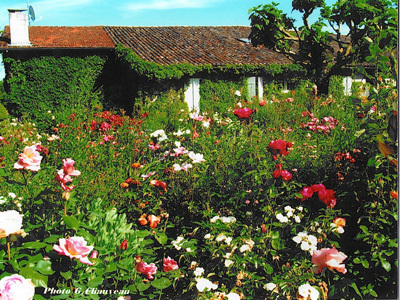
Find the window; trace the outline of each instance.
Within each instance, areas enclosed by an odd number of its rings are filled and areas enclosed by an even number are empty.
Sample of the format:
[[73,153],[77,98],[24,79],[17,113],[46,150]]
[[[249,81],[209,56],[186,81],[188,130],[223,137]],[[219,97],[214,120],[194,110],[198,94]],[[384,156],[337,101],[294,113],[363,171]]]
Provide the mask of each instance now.
[[285,80],[283,82],[283,92],[286,93],[291,92],[289,91],[295,90],[297,86],[297,82]]
[[188,104],[189,112],[192,111],[200,112],[200,94],[199,90],[200,84],[200,79],[198,78],[190,78],[188,83],[185,87],[185,102]]
[[352,94],[352,88],[353,82],[356,83],[356,82],[361,83],[362,83],[363,93],[362,91],[361,96],[369,96],[369,90],[367,86],[366,85],[366,79],[361,75],[357,75],[353,78],[349,76],[343,78],[344,95],[349,96]]
[[257,96],[259,99],[263,99],[263,78],[261,77],[252,77],[248,78],[248,95],[250,99],[252,99]]

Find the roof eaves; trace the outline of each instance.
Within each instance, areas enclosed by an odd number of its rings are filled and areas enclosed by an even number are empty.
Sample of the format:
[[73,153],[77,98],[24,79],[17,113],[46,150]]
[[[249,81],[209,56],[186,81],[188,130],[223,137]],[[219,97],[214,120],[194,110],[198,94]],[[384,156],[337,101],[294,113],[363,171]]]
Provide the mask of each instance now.
[[116,48],[114,47],[0,47],[0,52],[5,51],[25,51],[44,50],[113,50]]

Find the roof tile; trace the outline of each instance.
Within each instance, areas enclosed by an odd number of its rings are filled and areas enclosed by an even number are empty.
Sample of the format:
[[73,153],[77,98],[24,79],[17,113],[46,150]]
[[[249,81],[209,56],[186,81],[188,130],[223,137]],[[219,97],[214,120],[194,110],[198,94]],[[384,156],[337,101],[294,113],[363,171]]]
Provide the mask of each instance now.
[[[59,48],[112,48],[119,43],[133,50],[138,56],[144,60],[164,65],[183,63],[187,63],[195,65],[208,64],[214,65],[239,64],[252,64],[256,65],[267,64],[287,64],[291,62],[283,55],[261,46],[256,47],[239,40],[248,38],[251,30],[250,26],[178,26],[144,27],[98,26],[73,26],[69,27],[47,26],[30,26],[29,30],[31,46],[24,46],[23,48],[36,49]],[[10,33],[9,26],[6,26],[0,42],[0,50],[16,48],[9,45]]]
[[[113,48],[115,45],[101,26],[65,26],[61,27],[55,26],[31,26],[29,29],[29,39],[32,45],[33,46],[26,46],[23,48],[109,48]],[[0,43],[0,48],[14,48],[8,44],[10,41],[10,29],[7,25],[2,35],[2,40]]]
[[250,26],[174,26],[152,27],[128,27],[106,26],[105,29],[115,44],[120,43],[126,47],[130,48],[142,59],[164,65],[179,63],[188,63],[196,65],[205,64],[217,65],[236,64],[270,64],[274,63],[287,64],[291,62],[284,56],[274,52],[262,46],[256,47],[238,40],[242,38],[248,38],[251,30]]

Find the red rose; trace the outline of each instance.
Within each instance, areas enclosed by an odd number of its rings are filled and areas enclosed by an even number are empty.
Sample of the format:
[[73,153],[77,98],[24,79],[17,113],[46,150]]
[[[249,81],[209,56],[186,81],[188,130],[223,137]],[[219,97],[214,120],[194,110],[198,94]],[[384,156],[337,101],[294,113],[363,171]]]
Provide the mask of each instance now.
[[240,118],[246,118],[248,119],[253,112],[253,110],[249,108],[239,108],[241,109],[237,109],[232,112]]

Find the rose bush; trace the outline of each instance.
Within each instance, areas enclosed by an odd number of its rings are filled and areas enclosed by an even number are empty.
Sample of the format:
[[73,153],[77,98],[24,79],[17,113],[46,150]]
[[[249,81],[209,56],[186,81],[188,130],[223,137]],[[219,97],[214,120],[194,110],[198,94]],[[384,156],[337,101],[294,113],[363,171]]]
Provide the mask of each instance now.
[[[232,103],[224,102],[225,110],[213,110],[190,114],[184,110],[170,120],[160,120],[154,108],[131,117],[109,111],[77,111],[64,122],[52,124],[52,133],[39,132],[32,123],[12,120],[2,133],[6,142],[0,142],[0,203],[2,214],[10,210],[11,219],[0,217],[0,266],[3,278],[17,273],[35,284],[35,299],[64,299],[72,295],[73,291],[91,289],[120,291],[127,290],[129,295],[82,294],[80,299],[113,299],[119,297],[138,299],[186,299],[264,299],[389,298],[396,295],[397,247],[397,175],[395,143],[386,132],[388,117],[393,114],[392,98],[385,89],[380,89],[377,95],[354,104],[347,98],[320,97],[310,109],[308,95],[299,89],[289,95],[276,96],[259,105],[259,101],[245,101],[232,95]],[[70,295],[45,295],[46,289],[69,291]],[[367,110],[366,119],[355,117],[360,109]],[[247,115],[236,115],[238,106],[246,108]],[[311,127],[304,127],[304,118],[311,118]],[[375,106],[374,112],[368,114],[368,107]]]

